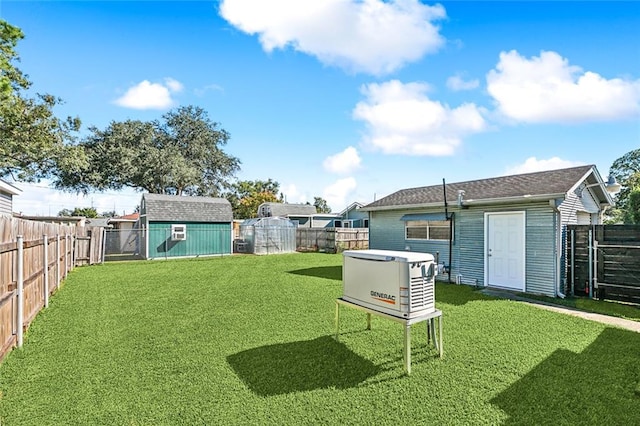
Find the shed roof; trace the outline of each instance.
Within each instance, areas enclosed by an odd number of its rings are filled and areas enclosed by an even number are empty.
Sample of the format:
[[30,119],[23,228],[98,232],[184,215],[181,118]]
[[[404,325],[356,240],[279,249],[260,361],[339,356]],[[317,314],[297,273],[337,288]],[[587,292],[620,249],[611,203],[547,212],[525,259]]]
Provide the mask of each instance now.
[[308,216],[313,215],[317,213],[315,205],[303,204],[297,204],[281,203],[269,202],[262,204],[270,207],[271,216],[277,216],[281,217],[292,216]]
[[160,194],[145,194],[142,196],[143,202],[143,212],[146,216],[148,221],[189,222],[231,222],[233,218],[232,208],[228,200],[221,198],[170,195]]
[[[475,180],[470,181],[446,184],[447,202],[455,205],[460,190],[464,191],[464,201],[468,203],[478,203],[504,200],[523,201],[548,197],[550,199],[563,196],[587,177],[593,176],[591,183],[603,183],[594,165],[586,165],[577,167]],[[444,204],[443,188],[441,184],[436,185],[404,189],[398,191],[365,206],[362,210],[376,210],[404,206],[415,206]],[[604,193],[601,198],[606,202],[608,196]]]

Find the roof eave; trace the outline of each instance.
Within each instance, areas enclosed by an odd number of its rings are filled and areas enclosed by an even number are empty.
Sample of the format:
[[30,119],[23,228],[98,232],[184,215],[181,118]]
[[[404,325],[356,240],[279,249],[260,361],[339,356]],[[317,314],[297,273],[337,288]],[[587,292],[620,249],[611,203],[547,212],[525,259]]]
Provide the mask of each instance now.
[[[549,194],[527,195],[520,196],[480,199],[473,199],[463,200],[463,207],[506,204],[521,203],[527,203],[543,201],[560,198],[565,198],[566,194],[564,193],[553,193]],[[436,203],[431,203],[409,204],[372,207],[363,207],[360,211],[378,211],[391,210],[406,209],[444,207],[443,202],[438,202]],[[448,203],[451,208],[458,208],[457,201],[453,201]]]
[[12,195],[18,195],[23,192],[22,191],[22,190],[9,183],[5,181],[0,179],[0,190],[4,192],[8,193]]

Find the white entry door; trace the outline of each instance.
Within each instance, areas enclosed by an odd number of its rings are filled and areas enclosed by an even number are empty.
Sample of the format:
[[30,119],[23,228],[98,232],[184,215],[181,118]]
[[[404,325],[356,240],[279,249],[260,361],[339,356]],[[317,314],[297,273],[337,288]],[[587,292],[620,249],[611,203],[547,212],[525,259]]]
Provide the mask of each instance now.
[[500,287],[521,291],[525,291],[525,212],[511,212],[507,213],[485,213],[485,244],[486,249],[485,256],[485,285]]

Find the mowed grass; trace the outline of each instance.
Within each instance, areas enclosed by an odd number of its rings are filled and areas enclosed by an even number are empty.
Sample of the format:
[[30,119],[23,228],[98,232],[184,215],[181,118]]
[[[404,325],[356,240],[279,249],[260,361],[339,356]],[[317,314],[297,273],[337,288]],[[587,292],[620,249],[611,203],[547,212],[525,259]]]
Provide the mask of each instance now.
[[444,311],[444,358],[439,360],[435,349],[427,344],[424,324],[413,325],[413,365],[411,377],[404,374],[402,355],[402,325],[374,317],[371,331],[365,331],[366,317],[362,312],[341,308],[341,339],[333,340],[335,299],[341,295],[341,255],[295,254],[262,257],[248,256],[166,261],[119,263],[76,269],[27,331],[24,348],[11,352],[0,366],[0,425],[94,424],[117,425],[243,424],[640,424],[640,334],[505,300],[493,300],[466,286],[438,284],[436,291],[437,307]]

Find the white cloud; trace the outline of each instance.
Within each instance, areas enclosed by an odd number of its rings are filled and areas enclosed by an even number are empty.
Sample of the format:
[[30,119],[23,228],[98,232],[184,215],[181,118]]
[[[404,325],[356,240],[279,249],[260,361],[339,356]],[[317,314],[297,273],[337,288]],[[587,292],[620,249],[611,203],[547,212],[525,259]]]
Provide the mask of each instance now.
[[505,171],[505,175],[510,175],[527,173],[568,168],[583,165],[583,163],[569,160],[564,160],[558,157],[554,157],[547,159],[541,159],[539,160],[535,157],[531,157],[526,159],[524,163],[509,168]]
[[291,183],[292,184],[286,184],[281,186],[281,192],[285,197],[285,201],[288,203],[294,203],[292,204],[301,203],[305,203],[313,199],[306,193],[300,191],[295,184]]
[[418,0],[334,0],[312,1],[288,0],[223,0],[220,6],[220,14],[228,22],[247,34],[257,34],[264,50],[268,52],[289,47],[316,57],[324,64],[338,66],[352,72],[365,72],[378,75],[393,72],[407,63],[418,60],[428,53],[434,52],[444,44],[444,39],[439,33],[439,27],[432,22],[446,18],[445,8],[440,5],[430,6],[423,4]]
[[136,85],[128,89],[126,93],[115,101],[116,104],[123,107],[137,109],[164,109],[172,107],[175,103],[170,94],[179,92],[183,90],[183,85],[177,80],[170,78],[166,78],[164,84],[158,83],[152,83],[148,80],[144,80]]
[[359,168],[361,163],[361,159],[356,148],[350,146],[341,152],[326,158],[323,163],[323,167],[329,172],[339,174],[348,174]]
[[523,122],[579,122],[599,120],[618,120],[640,114],[640,80],[633,81],[616,78],[607,80],[595,72],[583,72],[580,67],[570,65],[569,61],[555,52],[543,51],[539,57],[525,58],[515,51],[501,52],[499,63],[487,75],[488,92],[495,100],[501,113],[512,119]]
[[487,126],[480,109],[474,103],[464,104],[454,109],[437,101],[430,100],[426,93],[429,87],[423,83],[405,83],[395,80],[379,84],[370,84],[363,87],[362,92],[367,99],[358,103],[353,112],[353,118],[366,122],[368,133],[365,137],[365,143],[388,154],[423,155],[437,156],[452,155],[464,136],[484,131]]
[[165,78],[165,86],[172,92],[181,92],[184,88],[183,84],[176,80],[172,78]]
[[340,179],[335,182],[324,189],[322,197],[326,200],[328,205],[331,207],[333,212],[339,212],[350,203],[349,197],[353,195],[357,186],[356,180],[352,177],[349,177]]
[[448,78],[446,84],[448,88],[454,91],[472,90],[479,87],[479,80],[475,79],[466,81],[461,76],[457,74]]
[[194,89],[194,93],[197,96],[201,97],[205,95],[208,91],[213,91],[224,92],[224,88],[216,84],[208,84],[210,85],[206,85],[203,87]]

